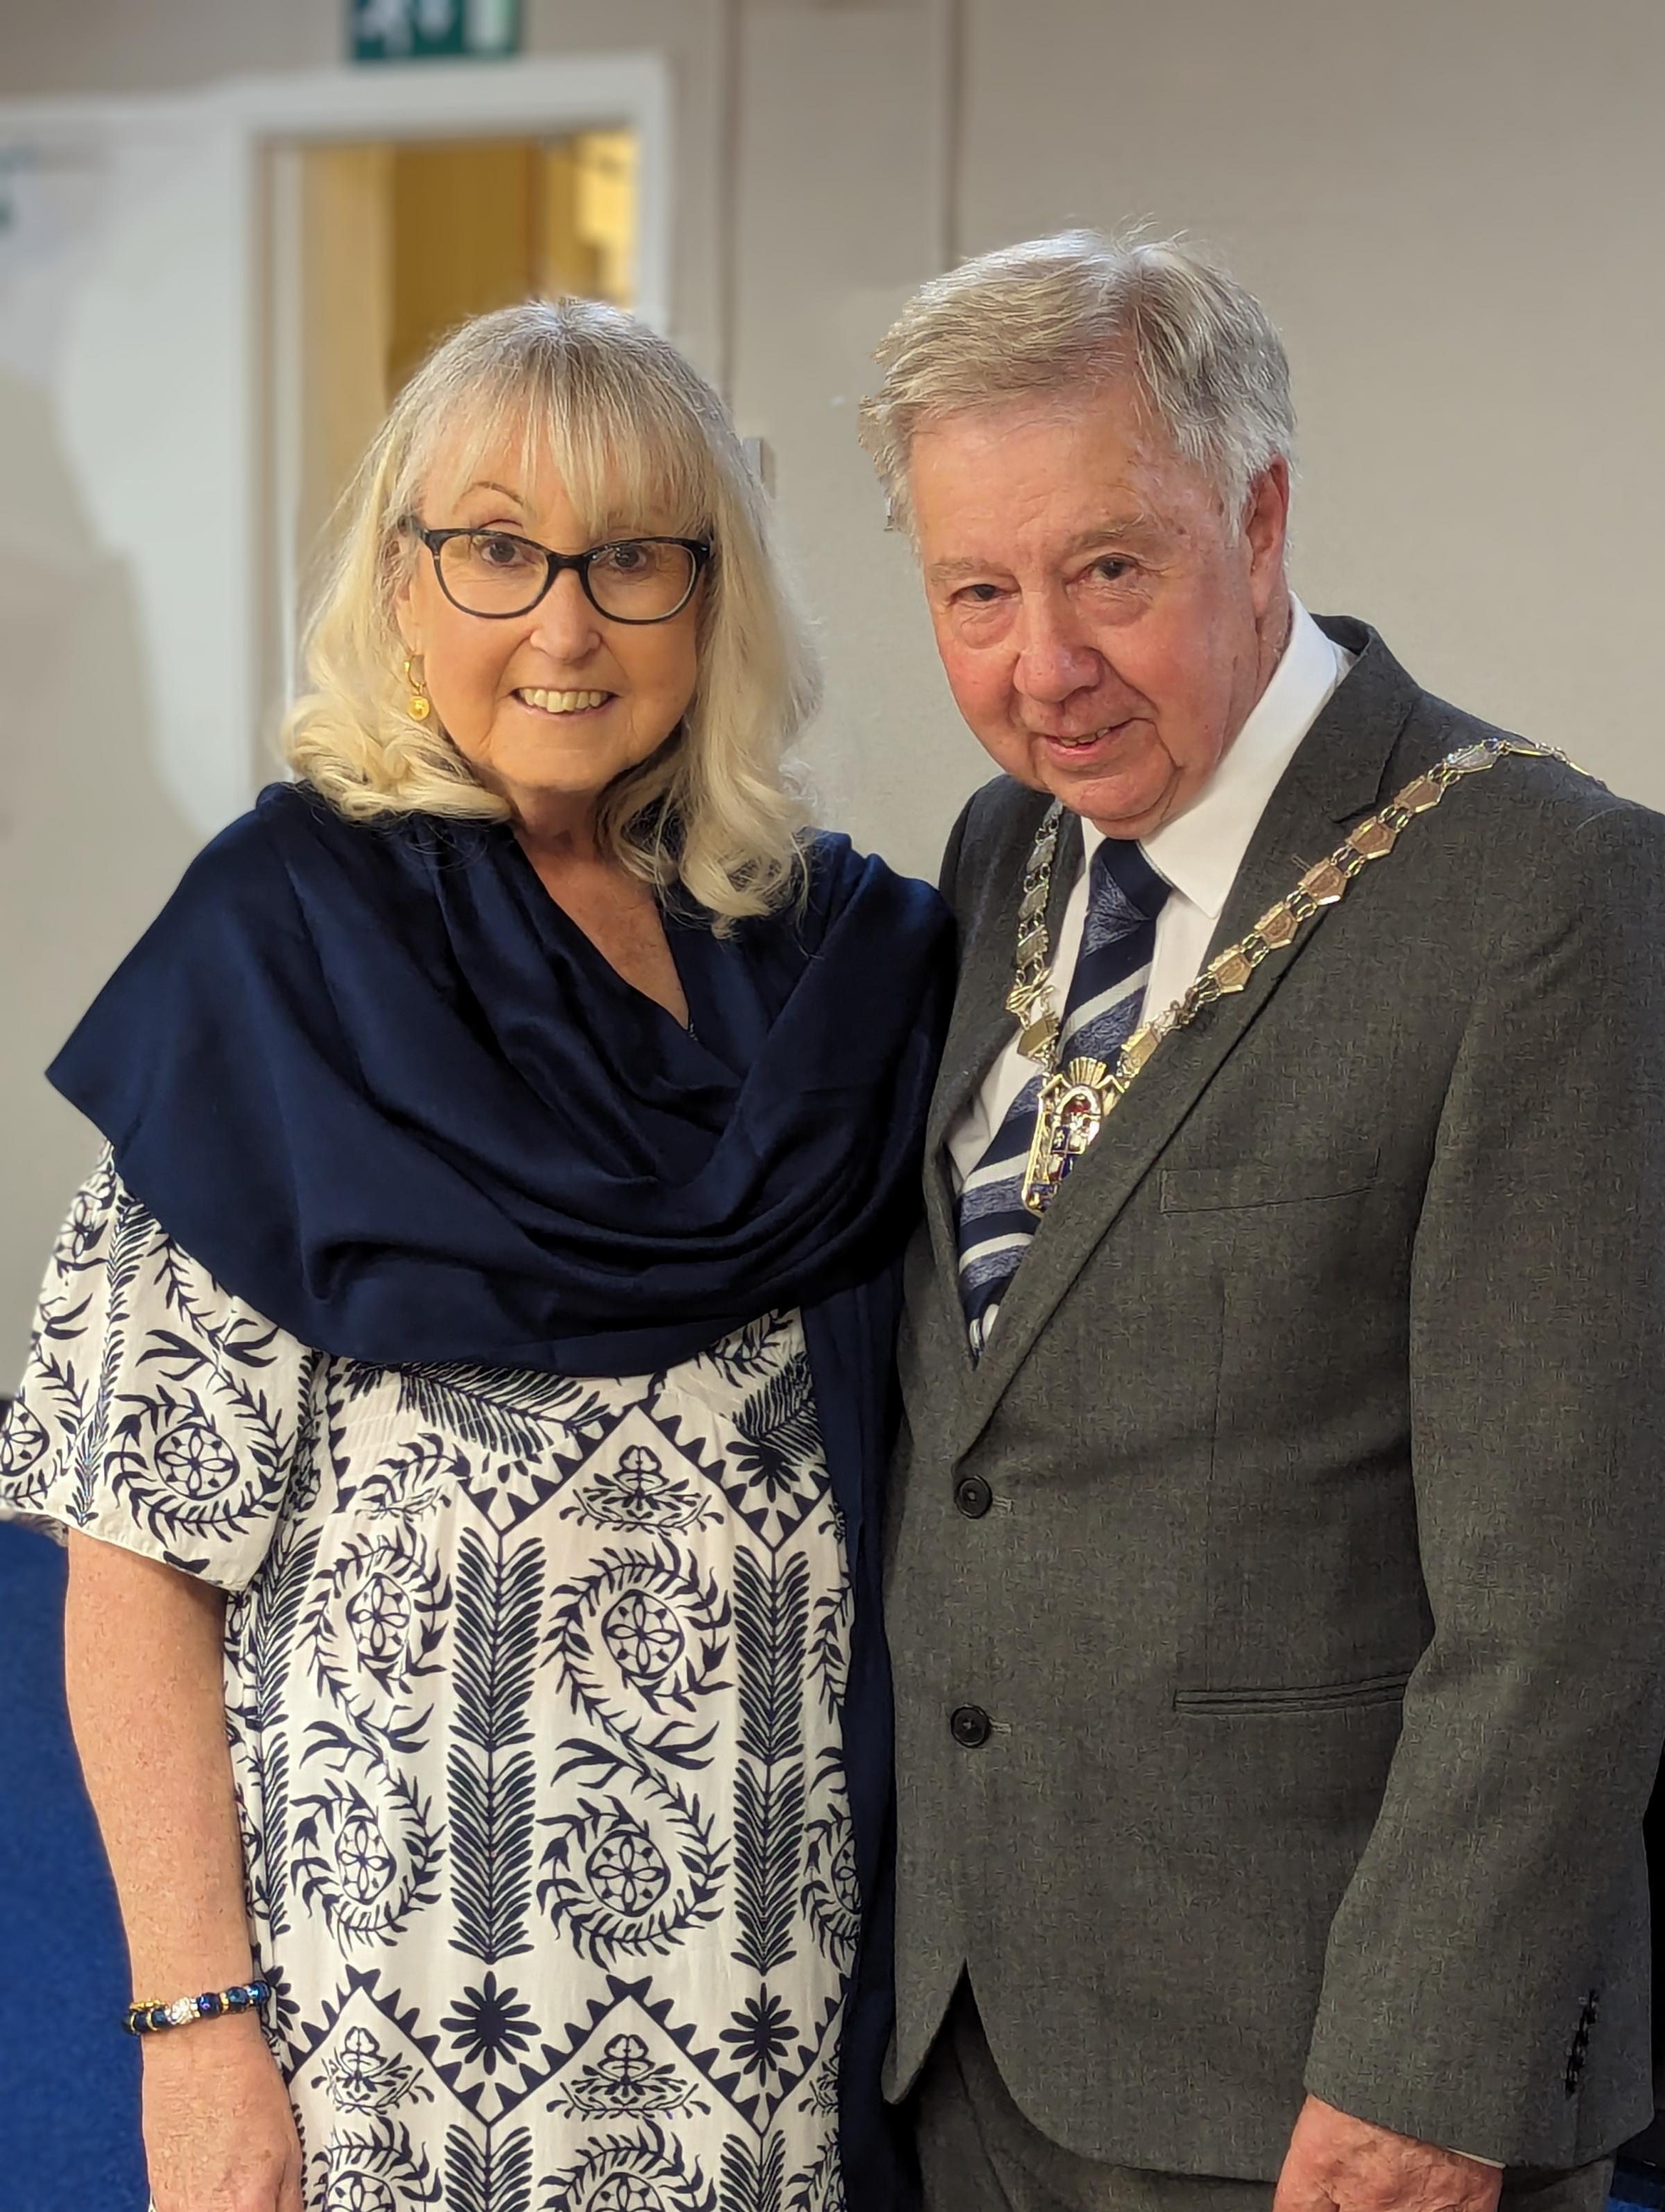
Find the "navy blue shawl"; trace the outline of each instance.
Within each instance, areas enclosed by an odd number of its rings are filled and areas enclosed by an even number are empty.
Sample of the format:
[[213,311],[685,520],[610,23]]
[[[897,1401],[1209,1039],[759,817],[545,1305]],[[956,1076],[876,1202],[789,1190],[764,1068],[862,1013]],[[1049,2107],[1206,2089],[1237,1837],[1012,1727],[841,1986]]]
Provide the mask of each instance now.
[[123,1181],[221,1285],[312,1346],[378,1365],[458,1362],[583,1375],[658,1372],[769,1310],[799,1306],[855,1599],[843,1736],[864,1924],[842,2037],[841,2144],[849,2202],[887,2212],[909,2193],[878,2081],[890,2026],[891,1717],[880,1606],[880,1513],[890,1440],[901,1252],[916,1218],[923,1121],[948,1010],[951,923],[935,894],[829,836],[817,841],[803,908],[744,925],[722,940],[697,914],[665,917],[695,1033],[623,981],[545,892],[510,831],[411,820],[384,829],[348,825],[303,787],[276,786],[205,850],[54,1061],[50,1079],[111,1139]]
[[310,1346],[378,1364],[458,1361],[579,1375],[655,1372],[771,1308],[809,1304],[874,1277],[896,1254],[915,1216],[921,1130],[944,1017],[948,923],[935,894],[829,836],[817,841],[804,909],[745,924],[724,940],[697,915],[667,921],[695,1034],[621,980],[546,893],[509,830],[407,821],[386,829],[348,824],[303,787],[276,786],[204,852],[50,1068],[50,1080],[111,1139],[124,1181],[223,1285]]

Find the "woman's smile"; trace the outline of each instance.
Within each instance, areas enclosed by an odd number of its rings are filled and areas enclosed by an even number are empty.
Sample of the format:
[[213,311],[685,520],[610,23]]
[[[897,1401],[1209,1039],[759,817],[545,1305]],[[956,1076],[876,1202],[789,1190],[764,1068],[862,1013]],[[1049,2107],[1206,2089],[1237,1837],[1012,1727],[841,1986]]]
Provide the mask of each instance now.
[[618,695],[610,691],[595,690],[550,690],[525,686],[517,688],[512,696],[522,705],[538,714],[553,719],[588,719],[600,714]]

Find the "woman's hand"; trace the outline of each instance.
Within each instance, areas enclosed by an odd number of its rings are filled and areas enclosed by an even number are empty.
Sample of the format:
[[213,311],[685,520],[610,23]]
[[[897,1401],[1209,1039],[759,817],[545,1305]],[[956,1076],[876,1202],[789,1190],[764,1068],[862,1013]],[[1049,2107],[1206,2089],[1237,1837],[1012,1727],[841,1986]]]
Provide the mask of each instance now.
[[145,2039],[142,2125],[155,2212],[303,2212],[301,2153],[293,2113],[283,2077],[252,2016],[225,2016]]

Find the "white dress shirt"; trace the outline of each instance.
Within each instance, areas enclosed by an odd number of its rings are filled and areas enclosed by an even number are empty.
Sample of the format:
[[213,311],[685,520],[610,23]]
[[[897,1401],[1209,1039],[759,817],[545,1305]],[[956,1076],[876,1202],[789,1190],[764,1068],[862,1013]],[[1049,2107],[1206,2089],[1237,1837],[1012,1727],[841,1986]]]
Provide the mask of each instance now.
[[[1267,686],[1194,804],[1139,842],[1144,855],[1172,887],[1158,919],[1143,1018],[1166,1009],[1194,980],[1264,808],[1299,744],[1352,665],[1352,657],[1327,637],[1297,600],[1294,602],[1290,639]],[[1016,1022],[1011,1036],[947,1139],[957,1189],[963,1188],[1019,1091],[1036,1072],[1035,1064],[1019,1054]],[[1065,1006],[1081,942],[1091,860],[1104,834],[1084,820],[1082,863],[1065,911],[1052,961],[1054,1001]]]

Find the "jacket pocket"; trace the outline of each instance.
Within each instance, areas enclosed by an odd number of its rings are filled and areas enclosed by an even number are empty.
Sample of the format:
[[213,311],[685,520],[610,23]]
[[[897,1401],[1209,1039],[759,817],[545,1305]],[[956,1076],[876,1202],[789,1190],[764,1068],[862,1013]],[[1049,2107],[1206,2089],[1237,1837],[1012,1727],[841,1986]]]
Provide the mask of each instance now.
[[1348,1195],[1370,1188],[1377,1179],[1380,1155],[1377,1150],[1361,1150],[1317,1160],[1287,1159],[1249,1162],[1213,1168],[1164,1170],[1161,1173],[1160,1201],[1163,1213],[1267,1206]]
[[1172,1697],[1175,1711],[1204,1714],[1267,1715],[1321,1713],[1401,1703],[1412,1669],[1407,1668],[1346,1683],[1293,1686],[1267,1686],[1214,1689],[1176,1690]]

